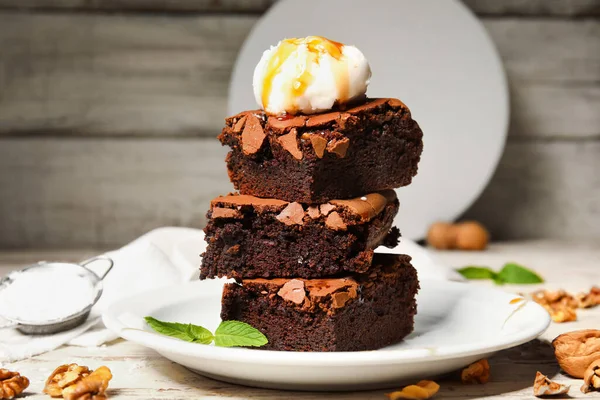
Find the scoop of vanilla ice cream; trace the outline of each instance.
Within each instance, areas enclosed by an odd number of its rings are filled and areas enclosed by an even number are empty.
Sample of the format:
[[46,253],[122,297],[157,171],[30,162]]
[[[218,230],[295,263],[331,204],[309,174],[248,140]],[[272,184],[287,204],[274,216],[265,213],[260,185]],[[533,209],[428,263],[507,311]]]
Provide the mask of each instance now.
[[371,76],[371,70],[368,62],[360,50],[353,46],[347,46],[319,37],[313,36],[305,38],[284,40],[264,52],[260,61],[254,70],[253,85],[255,98],[260,107],[270,114],[311,114],[330,110],[336,105],[342,105],[365,95]]

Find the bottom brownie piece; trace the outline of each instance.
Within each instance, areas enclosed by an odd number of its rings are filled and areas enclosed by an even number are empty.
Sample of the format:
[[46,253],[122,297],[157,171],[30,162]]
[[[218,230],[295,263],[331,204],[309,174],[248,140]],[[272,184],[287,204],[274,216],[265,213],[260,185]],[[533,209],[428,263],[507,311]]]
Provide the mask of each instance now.
[[406,255],[376,254],[373,260],[373,267],[368,274],[359,274],[341,278],[315,279],[247,279],[237,283],[226,284],[223,292],[221,316],[222,320],[236,320],[245,322],[260,330],[270,342],[262,349],[297,351],[354,351],[378,349],[400,341],[413,330],[416,311],[415,296],[419,287],[416,271],[410,263],[410,257]]

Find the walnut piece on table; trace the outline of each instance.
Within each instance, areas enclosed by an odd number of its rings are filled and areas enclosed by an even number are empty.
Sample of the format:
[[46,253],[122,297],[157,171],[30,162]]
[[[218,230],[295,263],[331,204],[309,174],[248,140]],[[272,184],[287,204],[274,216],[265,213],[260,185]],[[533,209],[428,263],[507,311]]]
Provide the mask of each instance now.
[[576,300],[577,300],[579,308],[589,308],[594,307],[600,304],[600,287],[595,286],[587,293],[581,293],[576,296]]
[[69,364],[67,365],[62,365],[56,368],[47,379],[45,385],[43,392],[53,397],[63,397],[63,390],[67,387],[77,383],[92,373],[87,366],[80,366],[77,364]]
[[586,371],[593,362],[600,359],[600,330],[592,329],[581,330],[564,333],[555,338],[552,342],[554,349],[556,359],[561,368],[568,374],[576,378],[583,379]]
[[29,386],[29,381],[27,377],[22,376],[17,372],[13,372],[6,369],[0,369],[0,399],[12,399],[20,394]]
[[588,393],[594,391],[600,391],[600,359],[593,362],[586,370],[584,374],[584,383],[581,388],[582,393]]
[[546,290],[540,290],[531,294],[532,300],[544,307],[549,313],[553,321],[558,323],[574,321],[577,320],[576,308],[590,308],[600,305],[600,287],[594,286],[588,293],[580,293],[574,296],[563,290],[552,291]]
[[440,387],[436,382],[427,380],[423,380],[414,385],[409,385],[405,387],[402,390],[384,394],[391,400],[409,399],[412,400],[425,400],[430,398],[438,392]]
[[112,379],[112,374],[109,368],[105,366],[101,366],[90,374],[74,384],[63,389],[62,394],[64,399],[69,400],[103,400],[107,399],[105,392],[108,386],[109,381]]
[[578,306],[576,299],[572,295],[561,289],[555,291],[543,290],[537,291],[533,293],[534,301],[535,301],[541,304],[551,304],[560,303],[570,307],[575,308]]
[[570,386],[563,385],[556,382],[552,381],[546,376],[541,373],[542,372],[537,371],[536,376],[534,381],[533,392],[536,397],[546,396],[561,395],[568,393]]
[[579,305],[578,301],[570,294],[563,290],[554,291],[542,290],[532,293],[532,300],[539,304],[547,310],[553,321],[558,323],[574,321],[577,320],[577,316],[576,309]]
[[490,377],[490,367],[488,362],[485,358],[470,365],[462,370],[461,375],[461,379],[462,383],[467,384],[477,384],[475,383],[483,384],[488,382]]
[[559,303],[557,304],[553,304],[549,307],[545,307],[550,314],[553,321],[557,323],[561,323],[575,321],[577,320],[577,314],[574,308]]

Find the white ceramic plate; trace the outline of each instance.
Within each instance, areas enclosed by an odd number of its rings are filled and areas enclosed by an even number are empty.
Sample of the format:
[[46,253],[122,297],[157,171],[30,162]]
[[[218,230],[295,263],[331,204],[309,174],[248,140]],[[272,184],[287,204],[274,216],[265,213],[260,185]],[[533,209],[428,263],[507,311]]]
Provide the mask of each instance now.
[[235,114],[243,110],[256,108],[252,90],[252,73],[263,51],[283,38],[320,35],[359,47],[369,60],[374,74],[367,93],[372,97],[398,97],[407,104],[424,131],[424,150],[417,177],[410,186],[399,190],[401,209],[396,221],[405,238],[422,239],[429,225],[437,220],[453,220],[469,207],[480,194],[493,174],[503,150],[508,124],[508,88],[500,59],[483,26],[461,2],[453,0],[327,0],[281,0],[257,23],[242,48],[233,72],[229,94],[229,114]]
[[150,332],[141,319],[148,314],[162,320],[199,324],[213,330],[218,326],[222,280],[204,280],[150,291],[113,304],[102,317],[107,327],[122,337],[155,350],[167,358],[206,376],[229,382],[268,388],[303,390],[350,390],[395,387],[404,382],[450,372],[495,352],[529,341],[544,332],[550,321],[548,313],[535,303],[509,304],[515,295],[466,283],[429,280],[421,282],[422,288],[418,296],[418,312],[414,333],[401,343],[376,351],[319,353],[299,353],[237,348],[225,348],[189,343]]

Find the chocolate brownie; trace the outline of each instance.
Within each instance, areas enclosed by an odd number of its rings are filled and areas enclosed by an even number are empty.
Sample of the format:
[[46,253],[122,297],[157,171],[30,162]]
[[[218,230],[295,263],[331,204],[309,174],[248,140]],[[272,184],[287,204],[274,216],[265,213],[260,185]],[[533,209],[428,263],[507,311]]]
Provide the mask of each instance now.
[[365,272],[370,268],[374,249],[382,244],[393,247],[398,243],[399,230],[390,228],[399,206],[395,192],[391,189],[348,200],[334,200],[318,205],[307,205],[275,199],[264,199],[251,196],[234,194],[214,199],[207,215],[208,223],[205,229],[207,249],[203,256],[201,271],[201,279],[217,277],[253,278],[290,277],[315,278],[342,274],[350,272]]
[[335,111],[323,114],[280,117],[269,116],[260,110],[243,112],[226,120],[226,125],[219,137],[220,142],[232,148],[226,159],[230,178],[236,188],[243,194],[303,203],[323,203],[333,199],[346,199],[377,191],[409,185],[417,172],[417,167],[423,147],[421,130],[406,106],[398,99],[368,99],[364,104],[342,111]]
[[240,283],[227,283],[223,290],[221,319],[226,320],[236,320],[245,322],[260,330],[270,342],[263,348],[274,350],[309,351],[349,351],[372,350],[387,346],[400,341],[413,330],[416,307],[415,296],[419,286],[416,272],[410,263],[410,257],[405,255],[376,254],[374,258],[375,268],[367,274],[361,274],[340,278],[318,279],[245,279]]

